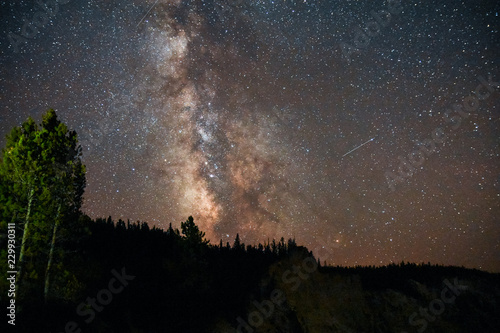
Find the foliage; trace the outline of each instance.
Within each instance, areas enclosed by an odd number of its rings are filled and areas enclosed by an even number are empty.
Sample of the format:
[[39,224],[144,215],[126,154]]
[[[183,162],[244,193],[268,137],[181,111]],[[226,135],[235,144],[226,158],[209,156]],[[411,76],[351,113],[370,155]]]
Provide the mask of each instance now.
[[54,110],[49,110],[43,117],[39,127],[31,117],[19,127],[15,127],[7,137],[6,147],[2,151],[0,158],[0,226],[2,231],[6,230],[8,223],[16,223],[16,242],[19,247],[17,251],[18,277],[18,285],[24,284],[22,288],[16,288],[23,293],[18,294],[18,298],[26,294],[34,295],[40,284],[44,283],[49,290],[50,285],[51,263],[61,259],[63,252],[56,246],[58,242],[75,236],[73,222],[80,213],[85,185],[85,167],[81,160],[81,149],[78,145],[76,132],[68,130],[65,124],[59,121]]

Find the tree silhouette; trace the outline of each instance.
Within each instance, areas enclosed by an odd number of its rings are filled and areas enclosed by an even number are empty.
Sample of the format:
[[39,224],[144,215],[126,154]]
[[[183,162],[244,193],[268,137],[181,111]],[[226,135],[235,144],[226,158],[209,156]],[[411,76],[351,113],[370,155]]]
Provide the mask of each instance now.
[[193,216],[189,216],[187,222],[181,222],[181,230],[183,235],[185,235],[185,238],[189,245],[194,246],[202,245],[206,245],[210,242],[205,239],[205,232],[200,231],[198,227],[194,222]]
[[244,245],[241,243],[239,233],[237,233],[233,246],[233,249],[238,251],[243,250],[244,250]]

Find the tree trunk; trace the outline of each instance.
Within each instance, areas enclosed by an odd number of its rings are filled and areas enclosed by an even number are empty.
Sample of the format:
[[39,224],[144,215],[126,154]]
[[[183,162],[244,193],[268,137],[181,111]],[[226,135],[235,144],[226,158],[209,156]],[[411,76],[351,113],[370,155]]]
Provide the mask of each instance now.
[[55,221],[50,248],[48,262],[46,270],[45,278],[44,293],[44,300],[46,304],[48,300],[48,298],[50,286],[51,268],[53,261],[55,246],[58,227],[60,222],[60,218],[61,204],[59,204]]
[[21,245],[18,262],[18,269],[16,279],[16,289],[15,294],[19,296],[21,281],[23,272],[24,260],[24,254],[26,249],[26,245],[28,237],[29,225],[29,221],[31,212],[31,208],[33,203],[35,191],[34,187],[31,187],[28,198],[28,204],[27,211],[25,219],[23,235]]

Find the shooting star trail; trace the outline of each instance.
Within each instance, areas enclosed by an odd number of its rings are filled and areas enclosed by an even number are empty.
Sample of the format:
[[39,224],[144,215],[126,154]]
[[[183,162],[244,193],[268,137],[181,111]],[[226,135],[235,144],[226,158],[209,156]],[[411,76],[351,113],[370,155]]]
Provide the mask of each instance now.
[[156,4],[157,4],[159,0],[156,0],[155,2],[150,8],[147,12],[142,18],[136,26],[136,28],[141,24],[146,17],[151,11]]
[[358,149],[368,143],[374,140],[376,138],[374,137],[369,140],[363,143],[346,153],[342,156],[342,158]]

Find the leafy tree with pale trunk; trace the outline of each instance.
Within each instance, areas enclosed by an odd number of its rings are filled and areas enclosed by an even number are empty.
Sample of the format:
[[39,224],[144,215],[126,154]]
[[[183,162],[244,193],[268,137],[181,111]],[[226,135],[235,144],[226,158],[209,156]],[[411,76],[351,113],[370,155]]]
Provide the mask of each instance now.
[[3,230],[9,222],[17,223],[17,235],[22,235],[18,251],[16,295],[19,295],[21,285],[29,280],[38,281],[43,275],[43,296],[45,301],[49,299],[56,258],[62,254],[56,252],[59,235],[70,234],[71,223],[77,219],[82,203],[85,184],[85,167],[81,160],[81,149],[78,145],[76,132],[70,130],[58,119],[54,110],[49,110],[43,117],[40,127],[30,118],[19,127],[14,128],[8,136],[6,145],[0,157],[0,226]]

